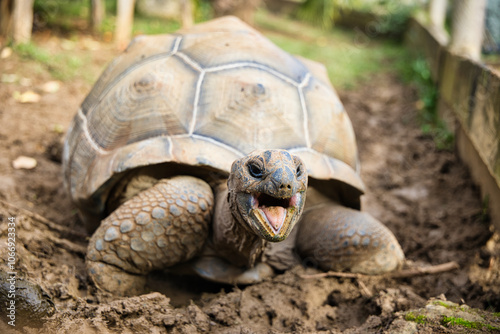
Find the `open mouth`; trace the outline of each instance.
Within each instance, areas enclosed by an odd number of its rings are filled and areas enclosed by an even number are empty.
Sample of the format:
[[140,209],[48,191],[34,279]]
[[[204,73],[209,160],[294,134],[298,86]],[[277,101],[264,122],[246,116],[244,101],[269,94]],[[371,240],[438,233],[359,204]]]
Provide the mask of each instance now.
[[251,211],[255,218],[259,220],[261,227],[265,229],[269,236],[285,235],[292,219],[297,210],[297,206],[299,203],[302,195],[298,193],[289,198],[278,198],[265,194],[252,194],[252,209]]

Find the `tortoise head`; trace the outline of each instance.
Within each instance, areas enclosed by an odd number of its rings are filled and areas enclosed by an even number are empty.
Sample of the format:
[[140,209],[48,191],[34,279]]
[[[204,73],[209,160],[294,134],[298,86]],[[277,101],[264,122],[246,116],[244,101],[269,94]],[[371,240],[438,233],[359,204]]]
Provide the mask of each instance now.
[[304,207],[307,187],[307,173],[304,163],[297,157],[284,150],[264,150],[255,151],[233,163],[228,181],[229,194],[228,198],[231,211],[236,220],[265,240],[275,242],[284,240],[289,234],[300,218]]

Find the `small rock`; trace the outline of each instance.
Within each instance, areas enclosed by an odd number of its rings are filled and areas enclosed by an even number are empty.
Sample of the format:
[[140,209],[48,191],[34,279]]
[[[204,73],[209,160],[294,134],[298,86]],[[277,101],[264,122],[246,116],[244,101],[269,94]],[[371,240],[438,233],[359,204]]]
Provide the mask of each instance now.
[[54,93],[60,90],[61,84],[59,81],[48,81],[41,86],[41,90],[46,93]]
[[6,47],[4,48],[3,48],[0,54],[0,58],[3,59],[5,59],[11,56],[12,54],[13,53],[11,48],[10,47]]
[[411,334],[418,333],[417,323],[408,321],[406,321],[403,319],[397,319],[392,322],[392,323],[390,327],[387,331],[387,333],[394,334]]
[[407,187],[399,188],[392,191],[393,194],[401,199],[411,203],[419,200],[428,196],[428,191],[426,187],[422,184],[417,184]]
[[16,169],[32,169],[36,167],[37,166],[37,162],[38,161],[33,158],[25,156],[19,156],[19,157],[15,159],[12,163],[13,168]]
[[40,101],[41,97],[40,95],[30,90],[23,93],[21,93],[17,91],[13,93],[13,98],[17,101],[21,103],[37,103]]

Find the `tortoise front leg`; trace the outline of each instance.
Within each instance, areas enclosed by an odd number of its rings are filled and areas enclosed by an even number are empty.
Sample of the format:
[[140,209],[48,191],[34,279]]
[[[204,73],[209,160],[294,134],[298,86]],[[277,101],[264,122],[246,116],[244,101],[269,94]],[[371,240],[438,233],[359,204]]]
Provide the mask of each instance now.
[[400,267],[404,259],[404,254],[398,242],[392,232],[380,222],[368,214],[330,202],[311,209],[304,213],[297,234],[297,251],[304,260],[325,270],[345,270],[358,273],[371,274],[379,274],[391,271]]
[[89,241],[86,263],[89,276],[96,286],[104,290],[120,295],[133,295],[142,292],[146,281],[145,275],[151,271],[165,268],[190,259],[200,251],[207,237],[214,202],[212,190],[208,184],[201,180],[190,176],[179,176],[173,178],[160,180],[153,187],[141,192],[123,204],[104,220]]

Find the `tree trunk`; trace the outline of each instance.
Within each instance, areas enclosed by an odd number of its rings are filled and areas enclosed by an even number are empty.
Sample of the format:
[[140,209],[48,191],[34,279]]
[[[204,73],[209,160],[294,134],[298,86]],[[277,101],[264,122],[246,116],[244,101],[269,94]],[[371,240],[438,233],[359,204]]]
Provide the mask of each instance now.
[[105,15],[105,10],[103,0],[91,0],[91,6],[90,25],[91,29],[94,33],[98,32],[100,28]]
[[429,6],[429,12],[431,24],[436,27],[440,29],[443,29],[446,16],[447,2],[449,1],[445,0],[431,0]]
[[188,28],[192,26],[193,24],[193,9],[192,0],[180,0],[181,4],[181,23],[183,28]]
[[454,0],[452,31],[450,50],[456,53],[470,58],[476,60],[480,60],[481,52],[481,48],[483,37],[486,0]]
[[31,37],[33,22],[33,8],[34,0],[1,0],[0,11],[1,11],[0,18],[0,31],[3,37],[7,38],[12,38],[13,43],[17,44],[22,43],[27,43],[30,41]]
[[34,0],[14,0],[13,17],[13,22],[12,35],[14,43],[28,43],[31,38],[32,29],[33,25],[33,10]]
[[135,0],[118,0],[117,13],[115,35],[115,40],[116,44],[119,49],[125,49],[131,39],[133,19],[134,9]]
[[2,0],[4,1],[0,1],[0,35],[2,39],[7,40],[10,36],[10,31],[12,22],[13,0]]

